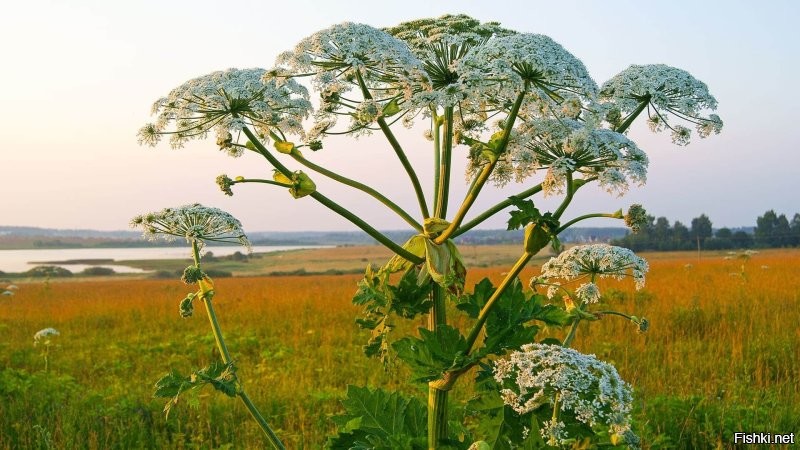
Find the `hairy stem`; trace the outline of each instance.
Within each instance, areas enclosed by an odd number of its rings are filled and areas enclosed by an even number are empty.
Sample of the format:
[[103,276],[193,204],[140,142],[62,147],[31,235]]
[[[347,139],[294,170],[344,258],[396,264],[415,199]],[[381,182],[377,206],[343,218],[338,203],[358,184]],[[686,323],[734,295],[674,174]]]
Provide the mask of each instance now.
[[[226,344],[215,312],[213,307],[208,284],[204,281],[200,281],[201,300],[203,301],[211,326],[214,337],[223,362],[227,365],[232,364],[232,358]],[[285,447],[256,407],[252,402],[243,389],[234,370],[234,377],[236,377],[238,386],[237,394],[243,402],[254,419],[265,434],[273,447],[278,450],[285,450]],[[192,254],[195,267],[200,268],[200,264],[199,245],[197,240],[192,239]]]
[[441,121],[434,108],[431,108],[432,120],[433,128],[432,132],[434,152],[434,181],[433,185],[434,187],[433,195],[434,215],[439,207],[439,187],[441,175],[440,166],[441,168]]
[[449,391],[435,387],[432,381],[429,385],[428,410],[428,446],[429,450],[437,450],[442,440],[447,438],[448,431],[447,422],[447,408]]

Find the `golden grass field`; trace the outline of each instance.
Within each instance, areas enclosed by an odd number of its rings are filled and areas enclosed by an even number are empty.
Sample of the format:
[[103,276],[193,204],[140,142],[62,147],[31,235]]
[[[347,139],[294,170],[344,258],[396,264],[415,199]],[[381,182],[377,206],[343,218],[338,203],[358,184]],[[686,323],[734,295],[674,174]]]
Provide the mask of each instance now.
[[[241,404],[209,389],[178,405],[167,422],[161,412],[163,401],[151,398],[153,382],[172,368],[185,372],[205,366],[215,357],[207,319],[199,308],[191,319],[180,319],[177,304],[190,289],[178,280],[121,279],[21,283],[15,296],[0,298],[0,448],[259,448],[265,443]],[[636,388],[636,427],[647,448],[732,448],[732,434],[737,431],[800,432],[800,250],[767,250],[756,255],[741,268],[742,260],[725,260],[722,254],[667,253],[644,254],[651,267],[644,290],[635,293],[630,283],[605,283],[605,301],[615,309],[650,319],[651,330],[638,335],[631,324],[612,317],[582,325],[574,346],[615,364],[623,377]],[[216,309],[246,389],[290,449],[320,448],[334,428],[328,417],[340,410],[338,401],[348,384],[380,386],[422,395],[424,390],[407,385],[403,371],[384,372],[379,362],[363,358],[360,348],[367,338],[353,323],[360,310],[350,303],[359,275],[218,278]],[[353,247],[272,255],[274,270],[290,270],[298,264],[312,271],[366,266],[366,261],[378,262],[387,255],[382,249]],[[514,248],[474,247],[462,251],[468,263],[469,271],[468,287],[486,276],[498,282],[514,257]],[[52,326],[61,332],[49,354],[50,372],[45,372],[41,350],[32,345],[35,331]],[[462,382],[453,394],[461,399],[470,395],[468,382]],[[534,264],[522,275],[525,282],[538,271]]]

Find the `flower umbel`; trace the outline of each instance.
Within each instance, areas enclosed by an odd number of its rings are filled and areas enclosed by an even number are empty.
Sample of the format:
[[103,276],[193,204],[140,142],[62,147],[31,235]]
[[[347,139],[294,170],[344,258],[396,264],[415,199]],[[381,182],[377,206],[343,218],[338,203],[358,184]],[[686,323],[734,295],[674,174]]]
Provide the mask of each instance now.
[[504,403],[520,414],[526,414],[544,406],[556,409],[551,420],[544,423],[541,429],[542,437],[551,445],[565,445],[569,439],[584,437],[568,435],[564,425],[573,420],[581,422],[597,431],[603,430],[634,447],[637,441],[631,431],[630,418],[632,407],[632,389],[619,375],[613,366],[597,359],[594,355],[585,355],[575,350],[557,345],[535,344],[522,345],[522,351],[513,352],[508,359],[496,360],[494,370],[494,378],[501,386],[501,394]]
[[250,249],[250,243],[245,234],[239,221],[228,213],[217,208],[209,207],[198,204],[193,204],[172,208],[166,208],[160,211],[137,216],[131,222],[132,227],[144,228],[144,236],[153,240],[160,237],[167,240],[173,240],[177,238],[185,238],[188,243],[195,242],[201,247],[207,242],[237,243]]
[[[275,80],[262,81],[266,70],[256,69],[233,69],[215,72],[190,80],[170,92],[168,96],[155,102],[152,110],[157,116],[156,122],[144,126],[138,133],[140,144],[154,146],[158,143],[163,135],[170,135],[172,148],[180,148],[187,140],[205,138],[210,131],[215,130],[219,148],[234,156],[240,156],[243,147],[234,145],[236,135],[246,126],[251,126],[267,137],[272,129],[302,135],[303,131],[300,122],[309,115],[311,108],[306,89],[292,80],[280,84]],[[168,128],[174,123],[175,129]]]
[[34,334],[34,346],[42,345],[47,346],[51,345],[51,340],[52,338],[60,335],[59,331],[53,328],[48,327],[48,328],[43,329]]
[[552,258],[542,266],[541,277],[548,278],[559,278],[571,281],[587,276],[612,277],[616,279],[622,279],[627,275],[633,276],[637,289],[643,288],[648,265],[644,259],[635,255],[631,250],[606,244],[592,244],[572,247],[556,257]]
[[669,116],[690,122],[695,125],[700,136],[705,138],[712,133],[718,134],[724,124],[717,114],[703,115],[706,110],[716,110],[717,101],[709,92],[706,84],[696,79],[686,71],[662,64],[632,65],[615,76],[603,85],[600,92],[600,99],[611,103],[622,112],[634,117],[641,108],[646,107],[651,130],[655,132],[668,128],[672,131],[673,142],[679,145],[687,145],[692,131],[680,125],[671,126],[668,121]]

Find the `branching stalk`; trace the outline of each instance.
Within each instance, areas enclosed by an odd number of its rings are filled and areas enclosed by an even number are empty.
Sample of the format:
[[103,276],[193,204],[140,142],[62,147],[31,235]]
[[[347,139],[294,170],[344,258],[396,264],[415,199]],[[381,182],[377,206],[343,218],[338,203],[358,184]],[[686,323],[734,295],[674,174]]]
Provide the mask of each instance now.
[[[232,358],[228,349],[221,331],[217,317],[212,304],[212,300],[205,282],[200,282],[201,297],[207,313],[215,340],[223,362],[229,366],[232,362]],[[277,450],[285,450],[285,447],[256,407],[252,402],[241,386],[241,384],[234,370],[234,375],[237,379],[238,388],[237,395],[242,401],[263,432],[264,432],[273,448]],[[199,246],[197,240],[192,239],[192,253],[195,267],[200,269],[200,263]]]
[[359,190],[371,196],[379,201],[397,214],[413,228],[422,234],[423,231],[422,226],[402,208],[374,189],[369,186],[336,173],[318,165],[308,160],[301,154],[297,151],[292,151],[290,154],[295,160],[306,167],[330,178],[341,183]]
[[502,139],[494,150],[496,157],[488,164],[483,169],[479,175],[475,183],[472,185],[450,225],[435,241],[437,244],[441,244],[451,237],[458,228],[472,205],[475,201],[486,182],[489,178],[497,163],[499,156],[504,153],[508,144],[514,123],[527,91],[527,82],[525,88],[519,94],[506,120],[506,125]]
[[[328,198],[318,191],[314,191],[310,196],[327,207],[351,222],[398,255],[413,263],[418,264],[425,260],[409,252],[351,212]],[[271,164],[281,173],[288,177],[292,177],[292,172],[285,166],[273,155],[266,149],[248,127],[244,127],[243,131],[250,141],[255,146],[257,153],[261,154]]]
[[[404,151],[401,146],[383,117],[378,117],[377,123],[392,147],[408,175],[413,186],[423,218],[429,218],[430,216],[427,204],[421,185],[414,169],[406,156]],[[359,86],[365,99],[373,99],[359,71],[355,71]]]

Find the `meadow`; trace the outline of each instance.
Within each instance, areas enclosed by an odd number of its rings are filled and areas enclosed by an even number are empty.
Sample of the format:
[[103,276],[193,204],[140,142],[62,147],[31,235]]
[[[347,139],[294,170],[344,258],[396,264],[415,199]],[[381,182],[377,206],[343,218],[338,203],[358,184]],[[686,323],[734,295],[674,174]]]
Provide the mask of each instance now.
[[[121,278],[31,282],[18,281],[17,295],[0,298],[0,449],[261,448],[264,444],[261,433],[240,403],[208,389],[183,399],[165,421],[162,400],[152,398],[153,383],[172,368],[185,374],[217,358],[206,318],[198,312],[190,320],[178,317],[178,302],[191,290],[176,279],[154,280]],[[667,253],[644,254],[651,267],[644,290],[635,292],[631,283],[604,282],[604,301],[616,309],[650,319],[649,332],[637,335],[631,323],[611,316],[581,326],[574,347],[615,364],[623,378],[634,386],[636,398],[635,426],[646,448],[733,448],[732,435],[738,431],[800,433],[800,250],[767,250],[749,260],[725,259],[723,254]],[[217,312],[246,389],[290,449],[320,449],[334,427],[329,417],[341,410],[339,402],[348,384],[404,389],[407,374],[363,357],[361,347],[368,337],[353,324],[360,310],[350,303],[359,274],[336,275],[241,276],[217,279]],[[377,248],[349,248],[347,261],[327,261],[324,249],[268,256],[251,273],[356,269],[385,258]],[[487,247],[465,250],[469,286],[486,277],[499,281],[514,251]],[[49,326],[60,331],[49,351],[49,367],[46,372],[41,347],[33,347],[33,334]],[[525,282],[536,273],[540,258],[522,274]],[[468,397],[467,382],[456,387],[455,396]],[[424,385],[416,393],[424,399]]]

